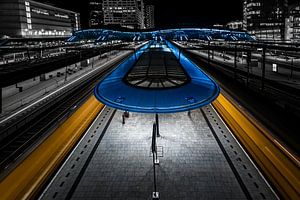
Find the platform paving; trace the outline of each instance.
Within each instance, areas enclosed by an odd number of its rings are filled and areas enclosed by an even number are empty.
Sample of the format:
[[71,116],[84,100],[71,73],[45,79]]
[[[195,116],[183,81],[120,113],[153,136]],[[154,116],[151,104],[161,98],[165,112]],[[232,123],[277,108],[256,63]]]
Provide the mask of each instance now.
[[[209,128],[207,120],[211,118],[217,119],[217,114],[209,114],[207,118],[203,117],[214,110],[210,107],[206,107],[204,112],[199,109],[192,111],[189,117],[188,112],[173,114],[159,115],[161,137],[157,141],[158,156],[160,163],[156,168],[157,176],[157,189],[160,195],[160,199],[172,200],[223,199],[277,199],[251,162],[247,160],[246,156],[234,139],[229,134],[224,143],[223,152],[215,138],[219,133],[214,130],[214,123]],[[144,114],[130,113],[130,117],[122,125],[122,111],[117,111],[112,119],[110,124],[104,133],[108,110],[104,110],[77,148],[71,155],[39,199],[100,199],[125,200],[152,199],[151,195],[154,190],[153,183],[153,169],[151,152],[152,130],[154,119],[154,114]],[[222,138],[226,131],[226,126],[217,121],[222,130]],[[230,165],[224,153],[224,148],[233,161]],[[247,197],[245,190],[241,187],[241,179],[247,188],[247,192],[252,195]],[[240,174],[240,180],[238,180],[235,170]],[[232,148],[238,152],[232,153]],[[220,139],[222,144],[224,139]]]
[[[199,111],[194,111],[192,117],[195,121],[188,117],[186,113],[176,114],[172,114],[160,116],[161,137],[158,141],[159,156],[160,164],[157,169],[158,190],[162,199],[246,199],[246,198],[227,162],[205,121],[202,115]],[[129,119],[128,118],[123,126],[121,122],[121,112],[117,112],[115,117],[102,140],[96,152],[71,199],[151,199],[151,194],[153,191],[153,180],[152,159],[150,155],[151,135],[154,116],[150,115],[132,113]],[[162,147],[163,153],[160,153]]]

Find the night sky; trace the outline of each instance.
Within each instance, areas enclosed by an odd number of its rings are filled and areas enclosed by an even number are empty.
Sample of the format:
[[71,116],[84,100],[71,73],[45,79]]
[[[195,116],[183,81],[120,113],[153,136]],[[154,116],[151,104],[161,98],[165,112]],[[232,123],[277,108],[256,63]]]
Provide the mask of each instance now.
[[[208,27],[212,25],[217,23],[224,24],[227,22],[234,20],[242,20],[242,0],[204,0],[206,1],[198,0],[147,0],[152,2],[155,6],[155,18],[156,28],[181,27]],[[82,27],[87,29],[88,19],[88,0],[39,0],[39,1],[51,3],[53,5],[78,12],[81,14]],[[288,2],[293,3],[300,0],[291,0]],[[200,3],[200,6],[196,5]]]

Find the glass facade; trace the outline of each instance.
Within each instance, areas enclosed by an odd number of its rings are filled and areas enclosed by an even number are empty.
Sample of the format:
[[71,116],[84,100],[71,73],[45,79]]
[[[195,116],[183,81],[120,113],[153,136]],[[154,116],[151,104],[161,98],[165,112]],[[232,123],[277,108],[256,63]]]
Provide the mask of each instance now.
[[80,15],[74,12],[62,9],[49,5],[29,0],[4,0],[0,2],[0,7],[2,11],[0,14],[0,35],[6,35],[12,37],[25,37],[23,38],[32,37],[59,37],[68,36],[72,35],[72,32],[80,29]]
[[145,28],[147,29],[151,29],[155,28],[154,10],[154,5],[146,5],[145,8]]
[[127,28],[134,29],[142,29],[145,27],[144,24],[144,7],[143,0],[121,0],[123,1],[115,0],[103,0],[104,23],[104,25],[116,25]]
[[289,7],[289,11],[288,16],[286,19],[286,35],[285,39],[289,41],[294,42],[300,43],[300,3],[296,4]]
[[245,0],[243,5],[244,11],[244,19],[243,24],[244,28],[256,37],[257,39],[262,40],[275,41],[284,40],[285,26],[285,16],[287,15],[287,11],[288,7],[287,0]]
[[89,27],[92,28],[97,28],[101,27],[104,23],[104,19],[103,6],[102,8],[103,1],[101,0],[97,0],[99,1],[90,1],[89,4]]

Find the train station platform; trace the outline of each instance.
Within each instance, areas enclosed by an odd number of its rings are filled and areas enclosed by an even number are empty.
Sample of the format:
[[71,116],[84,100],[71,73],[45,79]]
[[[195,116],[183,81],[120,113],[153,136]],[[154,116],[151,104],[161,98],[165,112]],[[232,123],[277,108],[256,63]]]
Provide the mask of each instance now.
[[[5,130],[16,127],[15,132],[10,133],[9,142],[2,147],[3,153],[0,165],[0,191],[4,191],[0,199],[111,199],[115,200],[138,199],[196,200],[203,199],[300,199],[299,158],[289,151],[281,141],[243,105],[220,85],[221,89],[207,74],[184,53],[168,41],[152,41],[144,43],[133,49],[124,49],[112,59],[100,59],[96,66],[90,71],[60,88],[11,115],[6,121],[27,112],[21,121],[15,122]],[[47,106],[40,112],[32,111],[40,103]],[[57,94],[61,95],[57,101],[51,100]],[[28,118],[27,124],[20,124]],[[250,102],[253,97],[245,101]]]
[[[110,51],[106,59],[101,59],[101,56],[97,56],[89,60],[89,64],[84,67],[80,66],[80,62],[48,73],[46,74],[47,78],[46,80],[40,80],[41,78],[39,76],[34,79],[31,79],[3,89],[2,104],[2,113],[0,113],[0,120],[4,119],[14,112],[16,112],[20,110],[29,104],[34,102],[54,91],[59,89],[77,79],[82,77],[86,74],[96,69],[102,67],[106,63],[113,59],[122,55],[124,56],[127,52],[123,51],[116,51],[111,52]],[[16,85],[23,88],[21,92],[17,91]]]
[[[160,136],[157,140],[157,147],[159,163],[156,167],[157,177],[157,189],[161,199],[180,200],[187,199],[191,200],[196,199],[272,199],[278,198],[226,126],[215,111],[209,104],[201,109],[174,114],[165,114],[159,115],[160,129]],[[39,199],[123,199],[152,199],[153,185],[153,170],[151,148],[152,125],[154,121],[154,114],[143,114],[131,113],[123,125],[122,116],[123,112],[105,107],[85,134],[41,195]]]

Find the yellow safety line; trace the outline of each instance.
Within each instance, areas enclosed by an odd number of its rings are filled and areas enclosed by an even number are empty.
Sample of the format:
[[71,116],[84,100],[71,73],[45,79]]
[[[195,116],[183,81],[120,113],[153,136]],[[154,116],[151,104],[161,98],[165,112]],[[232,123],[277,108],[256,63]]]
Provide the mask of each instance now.
[[99,103],[93,95],[61,125],[57,128],[55,132],[42,143],[22,162],[0,183],[0,199],[6,200],[15,199],[33,199],[47,179],[61,163],[67,155],[72,149],[96,117],[103,107],[103,104]]
[[300,200],[300,173],[299,160],[289,152],[273,138],[271,134],[251,116],[243,111],[241,108],[231,101],[226,98],[223,94],[220,94],[216,101],[212,102],[214,107],[238,139],[246,149],[250,155],[255,161],[280,193],[284,199],[291,199]]

